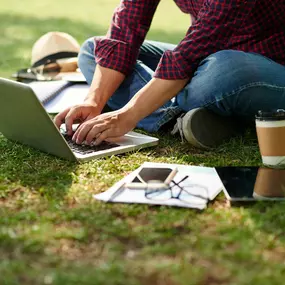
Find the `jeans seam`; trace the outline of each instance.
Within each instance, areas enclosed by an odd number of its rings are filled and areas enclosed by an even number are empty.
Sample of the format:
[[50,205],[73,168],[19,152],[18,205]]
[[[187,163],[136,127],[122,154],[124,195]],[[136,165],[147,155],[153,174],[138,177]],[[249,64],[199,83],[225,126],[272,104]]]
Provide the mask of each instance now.
[[240,93],[245,90],[250,88],[257,87],[266,87],[270,89],[280,90],[284,89],[285,91],[285,86],[283,87],[282,87],[275,85],[269,84],[265,82],[253,82],[255,83],[251,83],[241,86],[238,88],[234,90],[229,93],[227,93],[219,99],[217,100],[213,100],[204,105],[205,108],[208,108],[207,107],[223,100],[238,93]]
[[137,69],[138,68],[134,67],[134,72],[136,72],[136,73],[140,78],[143,82],[147,84],[149,81],[145,80],[145,79],[140,73]]

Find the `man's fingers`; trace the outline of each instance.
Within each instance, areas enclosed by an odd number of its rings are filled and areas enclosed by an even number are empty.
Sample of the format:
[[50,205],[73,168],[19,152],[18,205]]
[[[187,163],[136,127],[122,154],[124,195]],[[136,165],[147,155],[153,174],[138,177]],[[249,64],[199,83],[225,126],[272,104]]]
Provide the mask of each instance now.
[[[86,122],[86,121],[78,125],[72,137],[72,140],[76,142],[80,132],[81,132],[82,128],[83,128],[88,124],[90,124],[90,122]],[[92,129],[92,126],[91,127]]]
[[60,113],[55,116],[54,121],[54,122],[58,129],[59,127],[60,129],[61,124],[63,124],[65,120],[65,118],[67,114],[70,110],[70,108],[67,109]]
[[66,114],[65,119],[66,129],[68,134],[71,135],[72,135],[73,132],[72,127],[73,124],[76,119],[80,118],[81,114],[79,108],[71,108],[69,112]]
[[104,124],[101,124],[97,125],[93,126],[93,127],[88,133],[86,137],[86,142],[87,144],[91,144],[93,140],[98,138],[101,134],[102,132],[106,130],[107,126]]
[[113,137],[112,133],[113,133],[112,129],[109,129],[105,130],[97,137],[95,141],[95,145],[98,145],[108,138],[109,138]]
[[76,131],[72,139],[78,144],[81,144],[85,139],[87,134],[89,133],[90,129],[92,129],[92,124],[89,123],[85,123],[81,125]]

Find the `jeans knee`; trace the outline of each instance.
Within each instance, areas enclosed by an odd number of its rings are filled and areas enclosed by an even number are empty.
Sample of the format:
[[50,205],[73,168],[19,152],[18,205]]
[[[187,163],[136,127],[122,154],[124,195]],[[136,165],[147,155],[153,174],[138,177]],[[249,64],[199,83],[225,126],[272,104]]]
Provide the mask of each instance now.
[[200,96],[205,96],[206,102],[209,96],[215,94],[215,96],[221,96],[221,94],[225,94],[253,82],[260,81],[262,76],[256,65],[259,55],[233,50],[223,50],[209,56],[201,62],[191,83],[191,88],[196,94],[198,93],[204,94]]
[[207,71],[200,75],[208,77],[211,75],[213,84],[224,81],[231,82],[232,86],[233,85],[247,84],[248,82],[252,82],[259,78],[259,72],[256,70],[255,65],[258,55],[241,51],[231,50],[222,50],[211,55],[201,62],[202,67],[205,63],[205,68],[202,68],[202,71]]
[[255,54],[232,50],[224,50],[212,54],[203,60],[201,62],[195,74],[190,83],[186,88],[186,92],[180,99],[181,106],[186,106],[185,108],[190,109],[193,107],[201,107],[206,106],[220,100],[229,94],[253,82],[260,81],[260,73],[256,67],[256,63],[260,58],[260,56]]

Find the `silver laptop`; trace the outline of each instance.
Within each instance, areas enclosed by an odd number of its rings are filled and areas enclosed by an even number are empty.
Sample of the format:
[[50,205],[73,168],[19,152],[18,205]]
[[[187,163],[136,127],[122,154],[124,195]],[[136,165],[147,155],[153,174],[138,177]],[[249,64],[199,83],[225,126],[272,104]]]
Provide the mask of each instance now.
[[158,139],[150,136],[145,135],[135,132],[131,132],[111,142],[104,142],[98,146],[91,146],[77,145],[68,137],[58,130],[54,123],[46,111],[29,85],[2,78],[0,78],[0,131],[6,138],[24,144],[65,159],[75,161],[87,160],[112,155],[156,145],[158,144]]

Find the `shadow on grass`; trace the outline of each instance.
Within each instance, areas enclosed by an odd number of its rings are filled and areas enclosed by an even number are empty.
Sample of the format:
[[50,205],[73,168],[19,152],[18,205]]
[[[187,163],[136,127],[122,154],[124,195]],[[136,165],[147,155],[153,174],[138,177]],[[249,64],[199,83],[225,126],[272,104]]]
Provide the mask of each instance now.
[[0,147],[1,151],[0,156],[0,190],[1,188],[0,198],[5,198],[12,192],[20,190],[21,187],[27,187],[32,191],[38,191],[43,196],[49,199],[56,200],[62,200],[66,194],[72,183],[73,179],[73,172],[76,170],[77,164],[65,161],[46,154],[31,148],[6,140],[0,134]]

